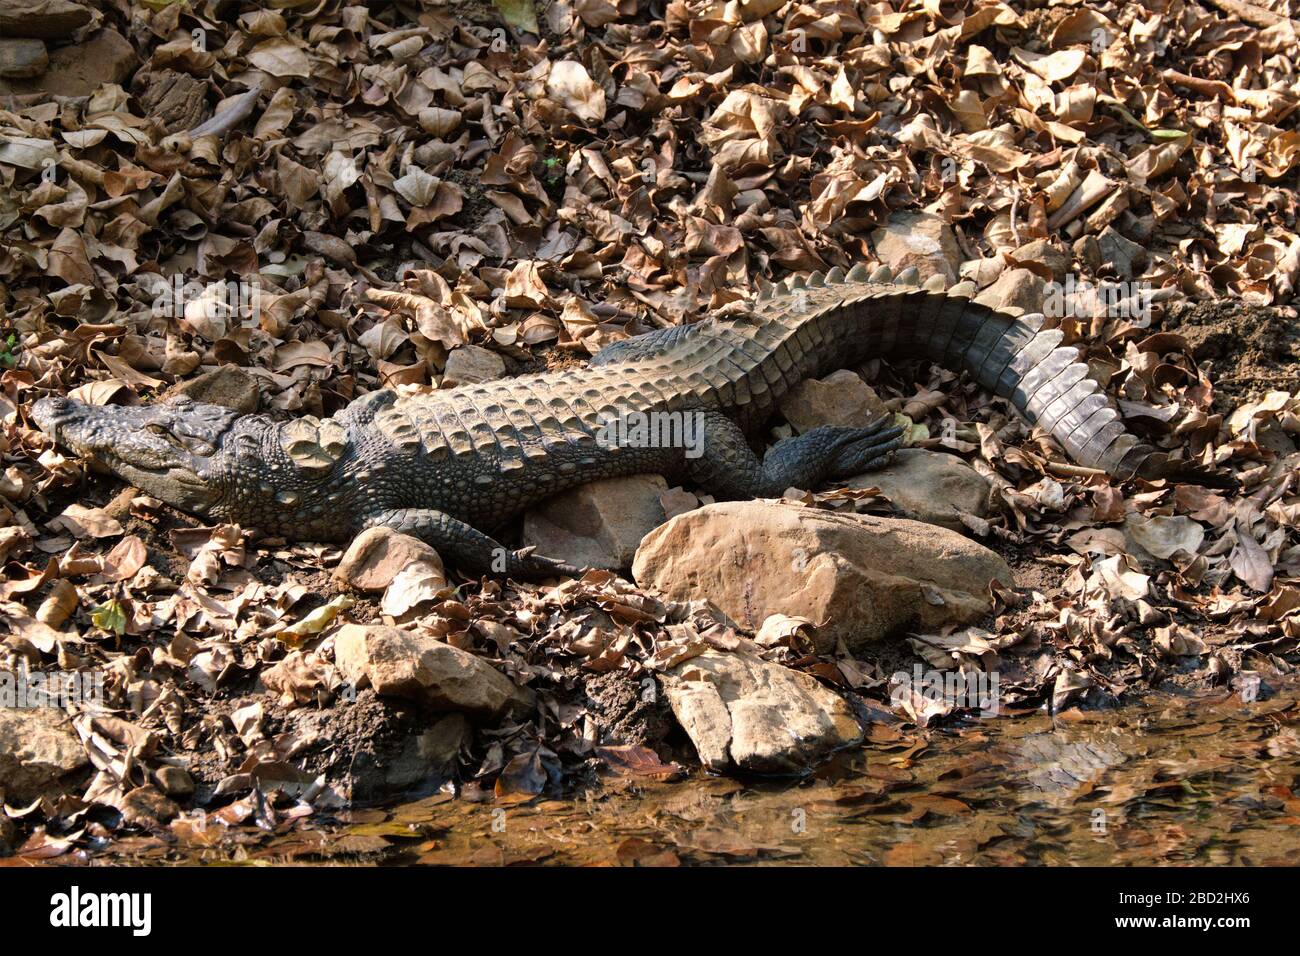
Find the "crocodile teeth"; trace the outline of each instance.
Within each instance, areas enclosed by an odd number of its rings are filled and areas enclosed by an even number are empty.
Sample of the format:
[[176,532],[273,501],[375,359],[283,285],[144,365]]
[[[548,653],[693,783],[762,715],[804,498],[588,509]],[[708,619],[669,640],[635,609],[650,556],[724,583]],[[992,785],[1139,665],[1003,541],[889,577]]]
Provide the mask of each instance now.
[[875,283],[890,283],[893,279],[893,273],[891,268],[887,265],[881,265],[869,274],[868,281]]
[[845,271],[843,268],[836,266],[829,271],[826,276],[827,282],[831,284],[839,284],[843,282],[845,278]]
[[849,282],[865,282],[870,281],[872,274],[865,264],[860,262],[852,267],[846,277]]
[[759,301],[771,299],[775,290],[774,285],[759,277],[758,280],[758,287],[759,289],[757,297]]
[[819,272],[813,272],[807,279],[807,286],[813,288],[820,288],[826,286],[827,282],[826,276]]
[[895,278],[895,284],[907,286],[916,286],[920,284],[920,276],[919,269],[914,266],[900,272]]
[[790,290],[802,289],[807,287],[807,281],[805,277],[800,275],[790,278],[788,286]]
[[954,285],[948,291],[949,296],[969,298],[976,294],[978,290],[977,284],[970,280],[965,280]]
[[941,292],[945,290],[947,286],[947,281],[944,275],[940,273],[936,273],[925,280],[922,284],[922,288],[927,291],[934,292]]

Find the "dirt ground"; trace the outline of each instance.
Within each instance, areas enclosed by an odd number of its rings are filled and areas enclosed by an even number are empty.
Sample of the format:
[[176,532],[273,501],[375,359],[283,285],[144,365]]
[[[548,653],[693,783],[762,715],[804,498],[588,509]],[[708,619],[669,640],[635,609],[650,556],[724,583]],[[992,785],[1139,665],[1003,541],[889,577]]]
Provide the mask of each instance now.
[[[999,671],[1011,716],[1131,703],[1149,692],[1278,683],[1300,665],[1300,491],[1295,483],[1300,416],[1300,244],[1295,203],[1297,86],[1291,25],[1259,7],[1249,24],[1211,4],[862,3],[554,2],[535,7],[536,30],[518,19],[527,4],[225,4],[215,20],[196,5],[123,2],[97,8],[87,29],[47,43],[66,58],[102,29],[122,42],[115,82],[0,99],[0,667],[107,673],[105,713],[72,715],[87,757],[43,795],[0,813],[0,856],[86,860],[114,841],[189,839],[209,819],[241,832],[307,833],[348,806],[420,797],[513,807],[609,785],[613,766],[650,766],[652,779],[699,774],[690,745],[668,711],[652,662],[677,627],[702,632],[718,624],[700,607],[669,605],[610,574],[548,587],[452,577],[456,589],[399,617],[477,655],[540,697],[531,719],[476,727],[349,689],[333,661],[333,623],[385,621],[378,596],[355,595],[333,579],[340,547],[260,538],[177,514],[61,452],[32,425],[32,404],[55,394],[103,405],[147,403],[223,364],[251,375],[261,411],[284,418],[329,414],[374,387],[437,388],[451,353],[470,344],[497,352],[509,375],[550,368],[574,372],[610,341],[732,309],[764,281],[898,256],[897,217],[925,215],[909,238],[944,249],[941,270],[988,286],[1015,272],[1141,282],[1163,294],[1151,325],[1103,313],[1063,322],[1135,431],[1167,453],[1237,477],[1235,490],[1110,479],[1072,466],[1059,448],[963,377],[918,363],[874,364],[868,378],[922,444],[958,455],[992,482],[995,508],[970,533],[1006,559],[1018,581],[982,622],[941,637],[966,641],[944,666]],[[919,718],[890,711],[889,676],[923,660],[909,630],[856,659],[775,649],[772,660],[811,672],[907,749],[972,718],[960,709]],[[231,314],[213,303],[227,281],[258,290]],[[174,279],[196,282],[199,294],[178,304],[167,293]],[[820,508],[890,508],[821,493]]]

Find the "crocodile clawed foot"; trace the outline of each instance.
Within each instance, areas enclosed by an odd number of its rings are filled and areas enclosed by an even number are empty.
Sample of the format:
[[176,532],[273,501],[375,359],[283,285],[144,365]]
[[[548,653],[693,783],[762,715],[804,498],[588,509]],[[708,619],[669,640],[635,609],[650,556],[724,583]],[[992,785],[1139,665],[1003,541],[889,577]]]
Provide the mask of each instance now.
[[840,428],[844,435],[837,435],[837,445],[826,477],[833,479],[845,479],[885,465],[891,460],[895,451],[903,445],[904,427],[889,424],[891,417],[886,414],[865,428]]

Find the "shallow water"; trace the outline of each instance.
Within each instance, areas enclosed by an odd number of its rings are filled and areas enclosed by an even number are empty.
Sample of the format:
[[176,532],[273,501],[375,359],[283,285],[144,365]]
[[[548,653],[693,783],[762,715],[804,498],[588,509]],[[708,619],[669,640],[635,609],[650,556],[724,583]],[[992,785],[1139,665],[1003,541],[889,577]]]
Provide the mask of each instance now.
[[652,865],[748,863],[931,865],[1065,865],[1192,864],[1297,865],[1300,854],[1300,686],[1290,686],[1252,703],[1227,690],[1192,696],[1153,695],[1144,702],[1113,709],[996,718],[929,732],[874,724],[865,747],[840,754],[808,780],[777,782],[712,777],[698,772],[673,782],[642,776],[609,776],[602,787],[570,799],[541,799],[521,803],[477,802],[444,794],[387,809],[355,811],[345,825],[237,840],[245,844],[232,852],[229,842],[182,841],[144,854],[169,859],[267,863],[318,860],[446,865],[538,863]]

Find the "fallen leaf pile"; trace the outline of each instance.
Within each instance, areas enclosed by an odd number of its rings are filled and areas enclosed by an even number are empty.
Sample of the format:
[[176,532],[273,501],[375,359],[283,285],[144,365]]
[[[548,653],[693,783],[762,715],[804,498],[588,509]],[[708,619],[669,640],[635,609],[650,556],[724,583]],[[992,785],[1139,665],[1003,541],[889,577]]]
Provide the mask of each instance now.
[[[67,394],[94,404],[145,402],[222,364],[242,368],[266,412],[326,416],[377,386],[427,388],[570,363],[628,335],[699,319],[747,297],[760,278],[883,259],[879,230],[897,213],[925,213],[951,227],[951,271],[989,288],[1021,274],[1144,284],[1155,308],[1134,315],[1077,294],[1060,324],[1147,439],[1239,477],[1237,493],[1162,482],[1119,484],[1071,465],[1057,447],[967,380],[936,368],[874,363],[862,370],[920,444],[961,454],[994,483],[1001,511],[969,526],[1011,560],[1023,588],[996,594],[998,611],[983,629],[913,637],[909,646],[931,667],[1000,671],[1012,710],[1134,693],[1168,680],[1222,684],[1292,672],[1300,630],[1299,373],[1294,301],[1300,272],[1297,21],[1283,7],[1234,2],[1028,4],[763,0],[501,2],[316,3],[122,0],[50,49],[113,32],[135,53],[123,80],[58,95],[0,87],[0,666],[107,672],[107,709],[74,718],[92,774],[84,788],[13,811],[33,833],[23,851],[34,858],[80,852],[106,836],[164,828],[187,844],[280,827],[344,805],[327,772],[353,758],[346,742],[301,717],[352,693],[332,664],[331,629],[337,621],[395,619],[480,655],[541,696],[535,718],[476,732],[461,754],[461,776],[480,799],[531,800],[585,771],[664,777],[676,771],[641,740],[610,744],[606,732],[634,703],[602,708],[589,682],[613,673],[633,689],[706,647],[743,648],[806,669],[847,692],[887,701],[889,670],[877,662],[807,656],[806,622],[788,617],[741,635],[702,606],[666,605],[603,571],[550,588],[467,582],[420,563],[389,582],[382,601],[347,595],[329,579],[339,549],[251,538],[237,526],[206,527],[88,472],[34,429],[29,408],[42,396]],[[884,504],[868,492],[807,495],[814,506],[871,510]],[[961,812],[941,797],[911,814]],[[663,857],[654,847],[628,846],[630,856]]]

